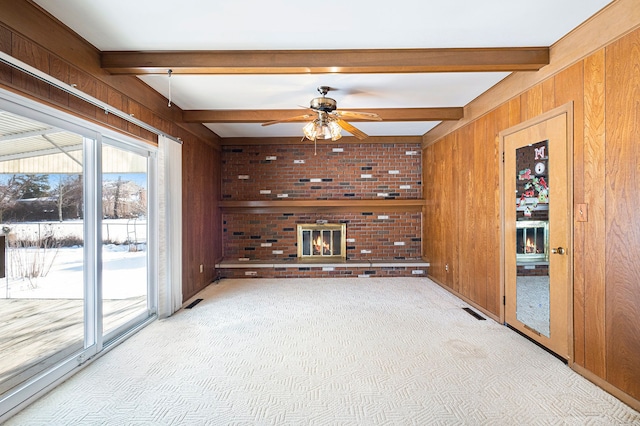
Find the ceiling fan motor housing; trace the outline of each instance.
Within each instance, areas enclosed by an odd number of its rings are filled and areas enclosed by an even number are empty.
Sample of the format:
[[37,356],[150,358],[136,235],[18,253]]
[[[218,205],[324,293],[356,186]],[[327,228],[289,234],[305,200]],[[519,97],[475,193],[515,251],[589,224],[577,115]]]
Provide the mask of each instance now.
[[320,97],[312,99],[309,106],[313,109],[326,112],[330,112],[334,111],[337,107],[337,103],[334,99],[325,97]]

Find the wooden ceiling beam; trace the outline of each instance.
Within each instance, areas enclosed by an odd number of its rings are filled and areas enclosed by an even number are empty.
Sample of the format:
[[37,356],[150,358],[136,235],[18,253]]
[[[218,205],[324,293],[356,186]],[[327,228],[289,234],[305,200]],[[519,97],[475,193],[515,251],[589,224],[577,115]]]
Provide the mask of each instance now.
[[[324,140],[317,140],[317,145],[343,145],[360,144],[364,143],[369,144],[422,144],[422,136],[370,136],[363,141],[351,136],[345,136],[335,142],[330,139]],[[293,137],[237,137],[221,138],[220,142],[220,146],[260,145],[288,145],[313,144],[313,142],[301,136]]]
[[[189,123],[258,123],[286,119],[305,114],[305,109],[295,109],[251,110],[183,110],[183,121]],[[352,108],[353,111],[378,114],[384,121],[398,122],[419,121],[434,121],[457,120],[463,118],[463,107],[444,107],[442,108],[386,108],[372,109]],[[366,122],[370,120],[349,118],[350,122]],[[291,120],[291,122],[300,122],[309,121],[309,119]]]
[[549,47],[520,47],[518,48],[466,48],[420,49],[306,50],[257,50],[235,51],[106,51],[101,53],[101,67],[112,74],[166,74],[170,68],[174,74],[306,74],[329,73],[410,73],[439,72],[491,72],[536,71],[549,63]]

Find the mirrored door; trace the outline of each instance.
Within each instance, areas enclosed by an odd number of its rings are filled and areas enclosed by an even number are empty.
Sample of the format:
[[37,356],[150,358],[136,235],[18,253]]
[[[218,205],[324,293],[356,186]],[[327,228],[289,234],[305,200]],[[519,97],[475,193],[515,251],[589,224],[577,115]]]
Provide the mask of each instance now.
[[505,281],[505,322],[566,359],[570,358],[570,302],[571,282],[570,275],[570,210],[568,180],[568,155],[567,114],[563,113],[539,120],[503,137],[505,153],[504,177]]

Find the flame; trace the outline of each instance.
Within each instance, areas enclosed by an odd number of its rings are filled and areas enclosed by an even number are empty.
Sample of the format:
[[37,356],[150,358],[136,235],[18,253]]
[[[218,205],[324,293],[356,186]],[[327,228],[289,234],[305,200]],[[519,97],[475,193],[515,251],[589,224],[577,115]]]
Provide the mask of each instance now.
[[316,240],[313,240],[314,251],[318,252],[322,252],[324,254],[330,254],[330,246],[326,241],[325,243],[320,235],[319,235]]
[[527,238],[525,250],[525,253],[536,253],[536,245],[530,240],[532,239]]

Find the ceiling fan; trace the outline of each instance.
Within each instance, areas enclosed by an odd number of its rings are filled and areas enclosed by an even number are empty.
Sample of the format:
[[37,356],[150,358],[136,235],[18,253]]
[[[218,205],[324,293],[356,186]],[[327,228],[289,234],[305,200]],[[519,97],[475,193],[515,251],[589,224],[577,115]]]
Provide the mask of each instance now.
[[373,113],[346,111],[337,109],[337,103],[334,99],[326,97],[327,93],[332,90],[338,90],[327,86],[320,86],[316,89],[322,96],[313,98],[310,103],[310,107],[306,108],[311,113],[279,120],[262,123],[262,126],[266,126],[279,123],[308,119],[312,120],[303,127],[304,137],[314,141],[321,139],[328,139],[337,140],[341,138],[341,128],[350,133],[361,141],[369,136],[345,120],[350,118],[355,119],[381,121],[381,117],[377,114]]

